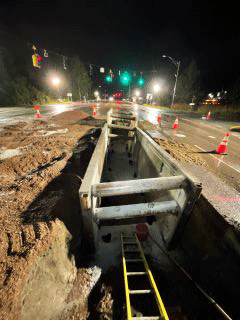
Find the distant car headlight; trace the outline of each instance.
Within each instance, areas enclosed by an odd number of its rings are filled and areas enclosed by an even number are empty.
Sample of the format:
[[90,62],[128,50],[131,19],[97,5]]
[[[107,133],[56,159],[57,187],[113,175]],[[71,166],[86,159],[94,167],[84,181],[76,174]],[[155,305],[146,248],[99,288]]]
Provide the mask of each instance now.
[[113,101],[115,99],[113,97],[109,97],[109,101]]

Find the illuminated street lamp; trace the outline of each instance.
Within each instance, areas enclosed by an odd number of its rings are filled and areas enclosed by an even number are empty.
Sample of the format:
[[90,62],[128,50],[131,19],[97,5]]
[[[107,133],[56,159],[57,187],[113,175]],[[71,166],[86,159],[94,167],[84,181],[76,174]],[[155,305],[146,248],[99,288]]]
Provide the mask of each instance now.
[[52,81],[53,85],[54,85],[58,86],[60,82],[60,79],[56,77],[52,79]]
[[156,93],[160,91],[160,87],[159,84],[155,84],[153,87],[154,92]]
[[172,101],[171,108],[173,107],[175,95],[177,83],[178,76],[180,65],[180,61],[177,61],[171,57],[164,55],[161,56],[164,58],[169,58],[177,68],[176,79],[174,87],[173,96]]
[[96,100],[100,100],[99,93],[100,92],[96,91],[95,90],[94,95],[96,98]]
[[136,89],[135,94],[138,98],[140,96],[140,92],[141,91],[137,90]]
[[59,96],[59,98],[61,98],[60,95],[60,88],[59,90],[60,79],[58,77],[54,77],[52,80],[52,84],[57,87]]
[[160,85],[159,84],[154,84],[153,86],[153,90],[156,97],[157,94],[160,90]]

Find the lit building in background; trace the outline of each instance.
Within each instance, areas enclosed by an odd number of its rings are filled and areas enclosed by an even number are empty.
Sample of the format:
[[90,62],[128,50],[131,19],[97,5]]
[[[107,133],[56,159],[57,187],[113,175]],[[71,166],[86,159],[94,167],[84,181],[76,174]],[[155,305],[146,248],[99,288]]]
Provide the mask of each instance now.
[[205,105],[217,105],[224,104],[226,100],[226,97],[227,91],[225,91],[221,90],[223,91],[216,93],[218,94],[211,93],[210,92],[205,100],[203,100],[202,104]]

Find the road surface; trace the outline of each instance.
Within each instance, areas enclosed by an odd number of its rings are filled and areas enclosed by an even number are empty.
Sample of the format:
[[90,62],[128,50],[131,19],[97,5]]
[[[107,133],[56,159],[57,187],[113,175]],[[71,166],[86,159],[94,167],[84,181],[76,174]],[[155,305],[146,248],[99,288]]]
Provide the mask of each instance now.
[[[33,107],[2,107],[4,108],[0,108],[0,127],[2,127],[17,121],[25,121],[30,120],[35,118],[36,112]],[[69,111],[78,108],[82,105],[80,104],[54,104],[50,105],[42,105],[40,109],[40,113],[44,116],[43,117],[56,115],[65,111]]]
[[[155,125],[155,133],[160,132],[170,139],[183,143],[187,143],[196,147],[198,151],[202,155],[209,166],[210,170],[224,181],[235,188],[238,191],[240,191],[240,133],[232,132],[229,141],[227,154],[221,155],[216,153],[216,148],[221,142],[226,132],[230,132],[230,127],[240,123],[235,122],[208,120],[203,120],[200,115],[198,116],[185,113],[175,113],[170,110],[153,108],[135,104],[128,104],[127,109],[135,111],[138,115],[139,121],[146,120]],[[42,116],[47,118],[65,111],[72,110],[81,107],[82,110],[88,113],[92,113],[93,107],[96,106],[96,116],[105,116],[110,107],[116,106],[117,108],[121,107],[121,104],[100,102],[95,103],[91,102],[89,103],[60,104],[41,106],[41,112]],[[15,107],[11,108],[0,108],[0,128],[13,122],[30,120],[34,118],[36,111],[32,108],[22,108]],[[180,129],[172,130],[172,125],[177,115],[179,119]],[[161,124],[161,129],[158,125],[158,115],[160,114],[162,119]]]

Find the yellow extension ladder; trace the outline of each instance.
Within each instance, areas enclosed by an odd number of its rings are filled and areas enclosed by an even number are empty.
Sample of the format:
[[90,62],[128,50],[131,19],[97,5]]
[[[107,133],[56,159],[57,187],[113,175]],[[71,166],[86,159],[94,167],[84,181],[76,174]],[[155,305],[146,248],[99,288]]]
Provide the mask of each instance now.
[[[121,234],[122,255],[125,290],[126,299],[127,315],[127,320],[169,320],[168,316],[161,298],[159,292],[152,274],[150,270],[140,243],[136,235],[134,236],[125,236]],[[134,297],[137,298],[138,303],[142,308],[144,304],[149,314],[149,309],[152,302],[156,305],[154,312],[157,315],[145,315],[141,313],[140,315],[132,316],[134,308],[132,304]],[[137,287],[137,291],[135,287],[133,290],[130,286]],[[142,288],[143,285],[146,288]]]

